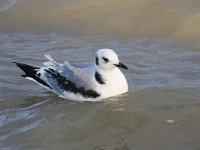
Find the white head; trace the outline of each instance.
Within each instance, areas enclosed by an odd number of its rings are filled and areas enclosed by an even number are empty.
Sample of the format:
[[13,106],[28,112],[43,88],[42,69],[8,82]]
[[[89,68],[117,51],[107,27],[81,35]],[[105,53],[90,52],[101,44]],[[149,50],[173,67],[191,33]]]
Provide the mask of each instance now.
[[125,65],[120,62],[117,55],[113,50],[109,49],[101,49],[97,51],[96,54],[95,60],[96,68],[96,69],[107,70],[111,70],[115,68],[116,67],[122,67],[120,68],[128,69]]

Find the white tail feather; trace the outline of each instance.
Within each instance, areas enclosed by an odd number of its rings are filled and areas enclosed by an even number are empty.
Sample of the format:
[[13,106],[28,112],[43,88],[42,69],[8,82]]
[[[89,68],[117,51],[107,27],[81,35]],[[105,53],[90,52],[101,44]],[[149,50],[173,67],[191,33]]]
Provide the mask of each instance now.
[[45,54],[45,56],[48,60],[50,62],[44,62],[43,64],[46,66],[59,66],[61,65],[50,56],[51,55]]

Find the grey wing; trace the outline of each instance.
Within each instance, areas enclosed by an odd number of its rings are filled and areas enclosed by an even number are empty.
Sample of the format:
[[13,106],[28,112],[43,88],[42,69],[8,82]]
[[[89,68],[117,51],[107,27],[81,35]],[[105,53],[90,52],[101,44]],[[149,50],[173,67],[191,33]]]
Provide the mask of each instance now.
[[[50,71],[49,73],[53,71],[55,74],[56,72],[58,73],[63,77],[64,77],[69,81],[73,83],[79,88],[83,87],[86,90],[94,89],[95,88],[95,84],[93,82],[92,75],[92,71],[93,73],[92,67],[81,68],[75,67],[71,65],[67,62],[63,63],[65,64],[60,64],[54,60],[48,55],[45,55],[45,57],[50,61],[42,63],[47,67],[45,67],[42,69],[46,72]],[[51,85],[55,87],[57,86],[57,83],[55,83],[55,80],[50,77],[49,76],[48,72],[43,78]],[[59,94],[61,91],[57,89],[58,87],[55,89],[59,91]]]

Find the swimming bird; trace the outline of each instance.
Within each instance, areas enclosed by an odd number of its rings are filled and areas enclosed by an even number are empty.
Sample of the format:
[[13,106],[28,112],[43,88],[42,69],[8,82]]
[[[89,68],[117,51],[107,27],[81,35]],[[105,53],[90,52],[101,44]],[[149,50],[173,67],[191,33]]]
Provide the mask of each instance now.
[[128,91],[128,86],[127,81],[124,75],[119,68],[128,69],[124,64],[120,62],[117,55],[113,50],[109,49],[101,49],[97,50],[93,65],[86,67],[82,68],[73,66],[69,62],[65,61],[64,63],[59,63],[53,59],[49,54],[44,54],[48,61],[43,63],[43,66],[39,67],[21,63],[14,62],[25,74],[21,77],[34,81],[45,88],[57,94],[61,97],[66,99],[78,101],[99,101],[111,97],[125,93]]

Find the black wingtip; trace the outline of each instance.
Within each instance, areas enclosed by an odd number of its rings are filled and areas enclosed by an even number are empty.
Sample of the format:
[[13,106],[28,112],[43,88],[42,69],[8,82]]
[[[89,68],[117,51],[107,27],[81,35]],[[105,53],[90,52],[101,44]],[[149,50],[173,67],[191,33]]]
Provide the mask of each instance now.
[[21,76],[24,77],[30,77],[34,78],[36,75],[37,70],[36,72],[36,70],[40,68],[36,67],[26,64],[20,63],[18,63],[14,61],[12,63],[16,64],[16,66],[20,68],[20,69],[26,74]]
[[19,67],[21,63],[20,63],[13,61],[12,62],[12,63]]
[[25,78],[28,76],[24,75],[20,75]]
[[32,66],[27,64],[19,63],[13,61],[12,63],[15,63],[17,66],[18,67],[23,71],[24,71],[25,74],[24,75],[20,75],[25,78],[27,77],[31,78],[37,82],[44,85],[45,86],[51,89],[52,89],[48,84],[39,77],[37,75],[37,70],[41,69],[38,67]]

